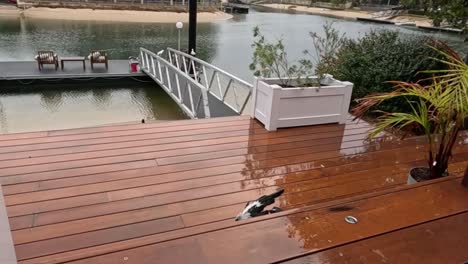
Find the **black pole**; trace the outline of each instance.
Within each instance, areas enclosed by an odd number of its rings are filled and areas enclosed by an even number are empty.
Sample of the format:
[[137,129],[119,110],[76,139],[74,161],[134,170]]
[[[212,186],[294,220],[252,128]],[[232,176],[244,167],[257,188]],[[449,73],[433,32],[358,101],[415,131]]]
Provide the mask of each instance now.
[[196,36],[197,16],[197,0],[189,0],[189,41],[188,48],[189,46],[188,53],[191,54],[193,50],[193,52],[196,52]]

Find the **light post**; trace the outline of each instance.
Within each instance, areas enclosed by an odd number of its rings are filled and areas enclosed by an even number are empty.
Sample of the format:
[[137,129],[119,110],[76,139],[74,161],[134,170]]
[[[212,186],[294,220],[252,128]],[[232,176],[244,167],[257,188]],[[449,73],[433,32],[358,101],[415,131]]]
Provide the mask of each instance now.
[[196,52],[196,41],[197,13],[197,0],[189,0],[189,38],[188,49],[188,53],[191,53],[192,51]]
[[179,52],[181,48],[180,46],[182,45],[180,45],[181,41],[181,31],[183,27],[183,23],[179,21],[179,22],[176,23],[176,27],[178,31],[178,48]]

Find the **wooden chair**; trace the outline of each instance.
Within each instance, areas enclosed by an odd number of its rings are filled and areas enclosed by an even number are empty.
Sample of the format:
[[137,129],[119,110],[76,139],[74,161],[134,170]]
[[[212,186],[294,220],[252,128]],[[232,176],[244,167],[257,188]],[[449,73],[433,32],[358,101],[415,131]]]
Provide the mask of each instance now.
[[106,51],[93,50],[88,57],[90,61],[91,69],[94,69],[94,64],[101,63],[105,64],[106,70],[108,69],[108,56]]
[[38,67],[40,71],[42,70],[45,64],[50,64],[55,65],[55,70],[57,71],[59,64],[59,62],[57,54],[52,51],[38,51],[38,55],[35,56],[35,59],[38,63]]

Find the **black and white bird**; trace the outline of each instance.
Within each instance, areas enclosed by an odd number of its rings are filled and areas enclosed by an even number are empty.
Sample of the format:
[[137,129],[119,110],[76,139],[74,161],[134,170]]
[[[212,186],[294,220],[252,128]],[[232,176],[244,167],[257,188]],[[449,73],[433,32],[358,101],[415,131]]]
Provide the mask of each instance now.
[[275,198],[279,197],[285,191],[282,189],[269,195],[266,195],[262,196],[256,200],[251,202],[247,202],[246,206],[242,212],[238,214],[236,218],[235,219],[236,221],[243,220],[254,217],[273,213],[281,211],[281,209],[277,207],[273,207],[273,209],[271,210],[264,210],[267,206],[272,204],[275,202]]

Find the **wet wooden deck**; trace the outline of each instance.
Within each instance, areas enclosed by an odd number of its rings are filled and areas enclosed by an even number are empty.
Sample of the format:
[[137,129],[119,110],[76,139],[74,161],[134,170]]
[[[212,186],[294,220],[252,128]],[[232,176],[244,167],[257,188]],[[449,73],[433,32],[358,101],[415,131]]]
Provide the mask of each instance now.
[[[461,187],[460,178],[468,163],[467,133],[463,132],[455,149],[450,169],[453,176],[417,185],[406,186],[407,171],[412,166],[424,164],[425,146],[422,137],[398,141],[385,134],[370,142],[366,138],[370,124],[349,120],[345,126],[336,124],[285,129],[269,133],[257,122],[247,117],[228,117],[203,120],[189,120],[160,123],[132,124],[68,130],[0,135],[0,177],[17,257],[20,263],[192,263],[346,263],[399,263],[461,263],[468,259],[467,243],[468,213],[468,190]],[[233,219],[247,202],[281,188],[286,191],[276,202],[283,212],[238,222]],[[349,214],[359,219],[358,224],[347,224],[344,219]]]
[[83,70],[82,62],[65,62],[65,66],[63,70],[60,68],[56,71],[53,65],[45,65],[42,71],[38,70],[37,62],[33,61],[14,61],[0,62],[0,81],[13,80],[25,80],[48,79],[67,79],[90,78],[110,78],[140,76],[144,76],[146,75],[140,72],[136,73],[130,73],[128,60],[109,60],[109,67],[106,71],[104,64],[96,64],[92,70],[88,61],[86,61],[86,70]]

